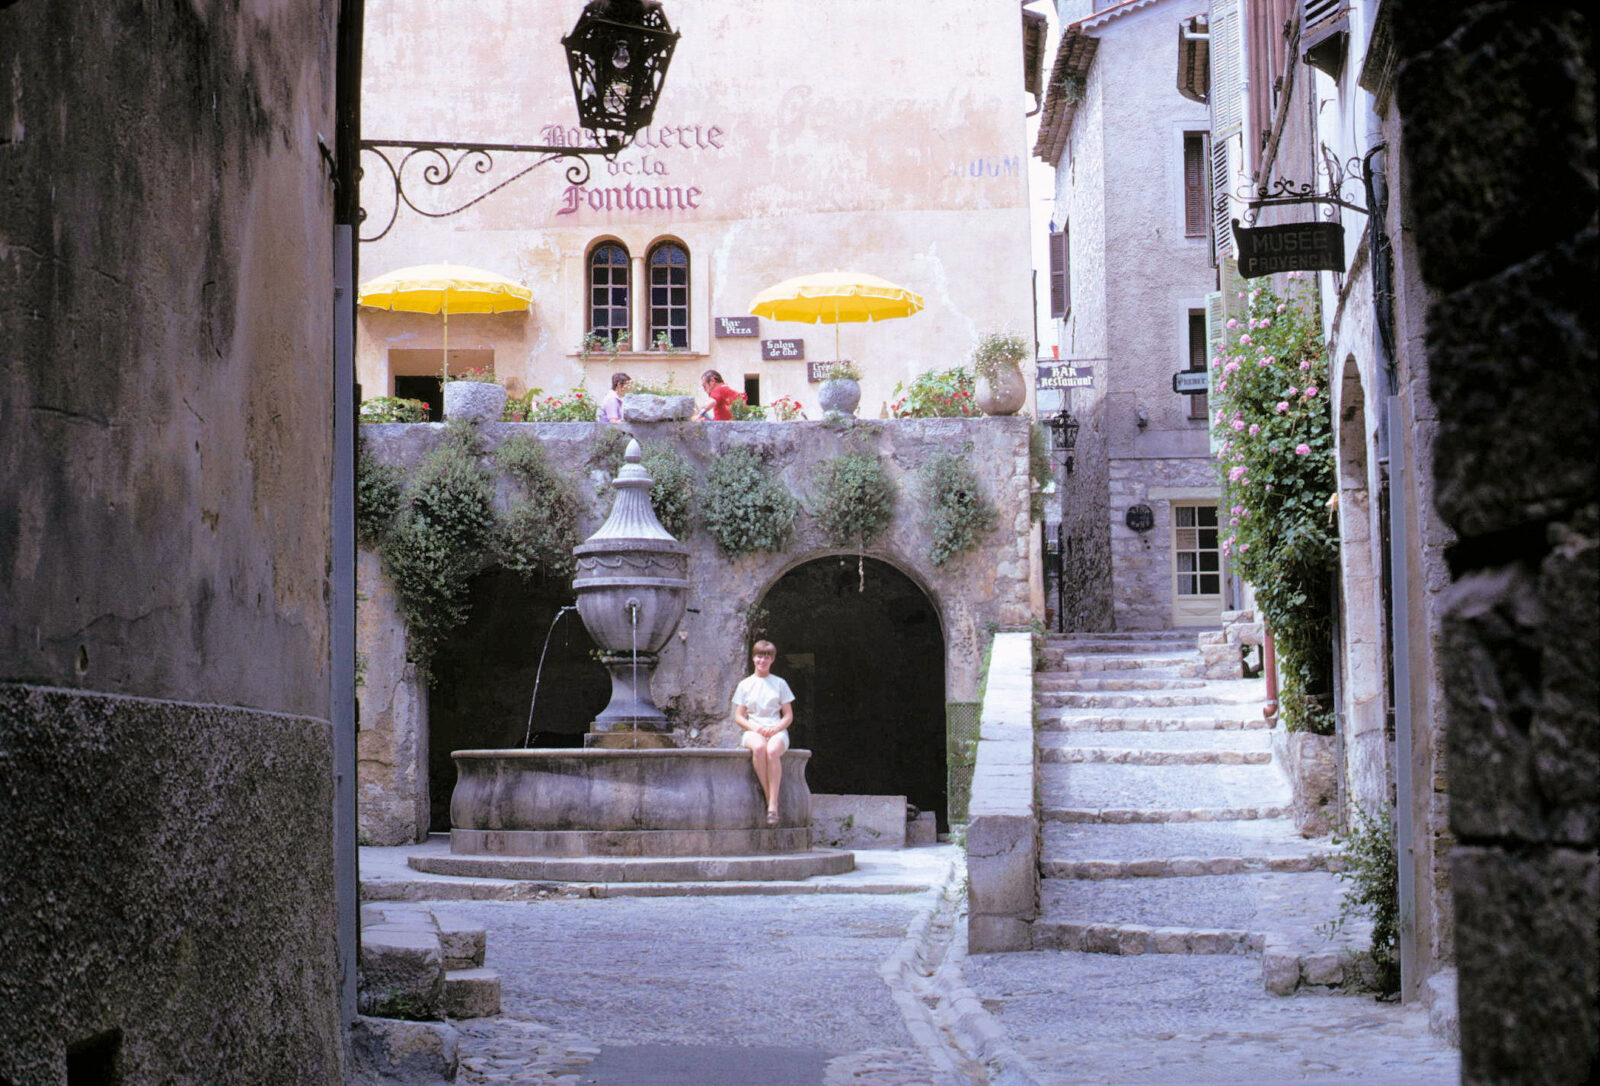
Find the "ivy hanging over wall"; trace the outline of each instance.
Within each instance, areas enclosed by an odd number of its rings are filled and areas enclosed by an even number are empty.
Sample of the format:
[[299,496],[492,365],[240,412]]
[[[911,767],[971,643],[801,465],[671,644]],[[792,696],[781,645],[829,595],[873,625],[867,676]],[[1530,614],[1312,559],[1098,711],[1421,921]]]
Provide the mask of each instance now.
[[494,551],[501,564],[529,579],[570,577],[575,568],[572,550],[578,543],[578,503],[570,483],[550,466],[545,449],[533,439],[519,434],[506,440],[496,452],[496,460],[516,481],[523,492],[496,525]]
[[871,546],[888,528],[892,520],[897,489],[876,452],[857,451],[839,455],[818,464],[815,470],[816,503],[815,516],[825,536],[832,545],[861,552]]
[[736,448],[718,456],[712,461],[707,478],[703,518],[705,526],[725,555],[732,557],[760,551],[781,551],[788,545],[798,507],[796,499],[760,455],[750,448]]
[[931,535],[929,557],[936,566],[941,566],[978,546],[983,537],[996,529],[997,511],[982,491],[977,478],[963,458],[949,453],[937,453],[919,470],[919,497],[926,514],[925,524]]
[[530,577],[562,577],[572,573],[571,549],[577,542],[578,504],[570,482],[551,466],[542,447],[533,438],[510,437],[496,453],[496,463],[510,475],[519,494],[503,514],[494,508],[495,479],[484,463],[484,448],[479,432],[470,422],[450,422],[440,441],[403,483],[399,468],[378,463],[363,449],[357,476],[357,525],[364,543],[377,549],[404,611],[410,656],[426,675],[428,661],[444,637],[468,619],[470,579],[492,562]]
[[1272,632],[1280,664],[1282,713],[1286,728],[1332,735],[1332,596],[1338,543],[1335,515],[1329,504],[1336,491],[1332,423],[1327,390],[1328,367],[1314,307],[1295,293],[1310,282],[1291,272],[1291,296],[1282,299],[1264,286],[1249,291],[1249,316],[1231,324],[1222,353],[1211,360],[1213,428],[1218,437],[1218,465],[1227,513],[1222,548],[1242,577],[1255,586],[1256,600]]

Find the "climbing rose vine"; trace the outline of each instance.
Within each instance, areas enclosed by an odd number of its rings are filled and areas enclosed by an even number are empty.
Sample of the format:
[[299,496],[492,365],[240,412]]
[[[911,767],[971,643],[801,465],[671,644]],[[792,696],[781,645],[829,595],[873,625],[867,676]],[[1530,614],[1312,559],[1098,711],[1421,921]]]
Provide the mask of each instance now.
[[1331,595],[1338,544],[1334,509],[1335,479],[1332,426],[1327,391],[1328,370],[1319,324],[1298,295],[1309,294],[1309,281],[1291,272],[1288,294],[1281,298],[1264,286],[1248,291],[1248,316],[1229,320],[1222,353],[1211,359],[1213,427],[1223,494],[1223,549],[1241,576],[1255,586],[1257,602],[1273,634],[1280,663],[1282,709],[1286,727],[1331,734]]

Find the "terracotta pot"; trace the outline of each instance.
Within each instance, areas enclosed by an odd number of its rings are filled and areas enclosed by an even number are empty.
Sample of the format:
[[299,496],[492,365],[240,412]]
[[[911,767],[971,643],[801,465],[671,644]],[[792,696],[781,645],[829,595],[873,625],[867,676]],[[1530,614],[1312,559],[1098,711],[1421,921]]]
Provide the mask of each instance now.
[[1016,365],[999,366],[992,380],[979,374],[976,381],[976,402],[985,414],[993,416],[1007,416],[1016,414],[1025,403],[1027,390],[1024,378]]

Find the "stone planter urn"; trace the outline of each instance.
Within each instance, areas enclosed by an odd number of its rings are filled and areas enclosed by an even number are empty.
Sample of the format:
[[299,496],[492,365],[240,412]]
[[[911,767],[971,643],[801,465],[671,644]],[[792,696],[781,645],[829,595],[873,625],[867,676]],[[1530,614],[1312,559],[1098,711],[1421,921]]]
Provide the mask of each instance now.
[[506,389],[495,383],[457,380],[445,382],[443,393],[443,412],[446,419],[467,419],[480,422],[496,422],[501,419],[508,396]]
[[976,376],[976,400],[979,407],[987,416],[1007,416],[1015,414],[1026,402],[1027,384],[1018,366],[1030,353],[1030,344],[1019,335],[1002,332],[990,332],[982,336],[971,358]]
[[997,367],[992,378],[979,375],[976,380],[975,398],[979,407],[987,416],[1008,416],[1016,414],[1023,406],[1026,400],[1026,383],[1017,365]]
[[859,405],[861,395],[859,381],[847,378],[830,378],[822,383],[819,389],[818,402],[826,414],[854,415]]

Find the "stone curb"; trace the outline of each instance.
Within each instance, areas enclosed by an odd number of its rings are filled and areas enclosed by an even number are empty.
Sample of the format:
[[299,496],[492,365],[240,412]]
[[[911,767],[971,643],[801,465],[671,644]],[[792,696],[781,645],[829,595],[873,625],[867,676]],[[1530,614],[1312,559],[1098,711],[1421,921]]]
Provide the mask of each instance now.
[[1258,872],[1297,873],[1341,870],[1343,865],[1334,854],[1315,854],[1308,856],[1276,857],[1169,858],[1122,861],[1041,861],[1042,877],[1096,880],[1154,877],[1185,877],[1203,875],[1227,875]]
[[1098,924],[1040,920],[1033,925],[1034,949],[1057,950],[1116,955],[1177,954],[1201,955],[1226,954],[1250,956],[1261,954],[1268,936],[1262,932],[1222,929],[1198,929],[1136,925]]
[[1271,764],[1272,751],[1221,751],[1211,750],[1179,751],[1082,747],[1046,747],[1039,750],[1040,763],[1103,763],[1145,765],[1252,765]]
[[1065,823],[1100,823],[1115,824],[1201,821],[1199,822],[1272,819],[1284,817],[1290,808],[1280,806],[1265,807],[1176,809],[1088,809],[1066,808],[1045,809],[1040,812],[1041,820]]
[[1065,712],[1053,720],[1048,718],[1041,720],[1040,730],[1067,732],[1106,732],[1129,731],[1152,732],[1258,730],[1270,730],[1271,722],[1259,717],[1164,717],[1132,718],[1102,715],[1085,716],[1070,715]]

